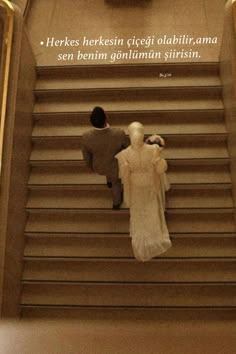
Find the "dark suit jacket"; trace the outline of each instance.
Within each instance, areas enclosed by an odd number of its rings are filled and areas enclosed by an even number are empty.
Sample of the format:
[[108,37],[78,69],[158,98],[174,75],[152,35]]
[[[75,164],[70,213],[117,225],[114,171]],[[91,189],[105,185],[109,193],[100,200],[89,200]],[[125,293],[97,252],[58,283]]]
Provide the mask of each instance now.
[[87,166],[91,168],[96,172],[102,175],[111,176],[118,176],[118,163],[114,156],[120,151],[128,146],[128,144],[125,133],[122,129],[109,127],[105,129],[92,129],[85,133],[82,137],[82,151],[84,159],[86,162]]

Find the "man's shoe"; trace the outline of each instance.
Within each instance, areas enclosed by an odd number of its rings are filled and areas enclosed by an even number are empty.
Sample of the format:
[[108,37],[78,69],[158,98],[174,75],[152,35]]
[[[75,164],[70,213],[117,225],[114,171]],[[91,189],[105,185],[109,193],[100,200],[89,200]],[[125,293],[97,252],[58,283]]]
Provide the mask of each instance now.
[[119,210],[120,209],[121,203],[116,205],[113,204],[113,208],[111,209],[115,210]]
[[107,186],[108,188],[112,188],[112,182],[107,182]]
[[123,201],[123,190],[121,193],[121,199],[120,203],[116,205],[114,203],[113,206],[113,210],[119,210],[121,205]]

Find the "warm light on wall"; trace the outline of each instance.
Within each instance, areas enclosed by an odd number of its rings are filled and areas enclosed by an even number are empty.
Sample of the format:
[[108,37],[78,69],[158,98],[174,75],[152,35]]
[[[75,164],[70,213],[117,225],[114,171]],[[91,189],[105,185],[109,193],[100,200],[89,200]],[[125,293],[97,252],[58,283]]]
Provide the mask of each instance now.
[[1,118],[0,121],[0,174],[1,174],[3,143],[4,131],[6,115],[7,97],[8,85],[9,79],[10,65],[11,57],[12,41],[13,35],[14,13],[14,9],[10,1],[6,0],[0,0],[0,5],[4,10],[5,13],[3,17],[4,27],[3,40],[2,51],[1,56],[2,56],[0,72],[2,73],[1,78],[2,76],[2,81],[0,99]]

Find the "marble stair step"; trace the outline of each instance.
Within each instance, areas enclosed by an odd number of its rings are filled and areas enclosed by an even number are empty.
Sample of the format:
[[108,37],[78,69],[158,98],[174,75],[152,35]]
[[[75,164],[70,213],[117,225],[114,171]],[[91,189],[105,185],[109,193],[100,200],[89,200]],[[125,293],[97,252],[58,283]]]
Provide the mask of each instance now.
[[193,307],[172,308],[168,307],[159,308],[151,307],[147,308],[137,307],[103,307],[89,306],[85,307],[77,306],[53,306],[42,305],[38,306],[30,305],[21,305],[21,317],[26,320],[39,319],[37,320],[54,319],[68,319],[70,320],[77,319],[85,321],[92,320],[105,320],[108,324],[116,322],[123,326],[129,322],[134,323],[137,327],[137,321],[146,327],[148,323],[153,327],[162,325],[167,326],[174,325],[182,323],[185,329],[192,325],[201,327],[205,324],[209,328],[209,323],[214,323],[214,331],[218,328],[219,324],[224,327],[228,325],[233,329],[235,325],[236,311],[235,307],[202,307],[198,306],[197,308]]
[[153,73],[145,73],[134,76],[124,74],[119,76],[109,77],[109,72],[103,77],[97,75],[94,77],[85,77],[85,74],[76,76],[72,73],[66,77],[49,75],[45,77],[40,76],[35,89],[36,94],[42,90],[67,89],[67,90],[74,89],[97,89],[104,88],[108,89],[121,88],[131,88],[162,87],[204,87],[208,86],[215,87],[222,85],[219,79],[216,75],[200,76],[192,76],[187,73],[185,77],[181,74],[172,72],[162,71]]
[[[119,112],[113,113],[107,112],[109,122],[112,127],[118,127],[125,130],[128,135],[127,126],[134,121],[140,121],[145,127],[145,133],[149,135],[154,133],[165,134],[197,134],[226,133],[225,123],[224,122],[223,111],[219,110],[212,111],[192,111],[186,112],[182,111],[170,112],[166,111],[154,112],[134,112],[130,113],[126,112]],[[81,136],[83,133],[91,128],[89,121],[90,112],[83,114],[79,113],[37,114],[34,115],[35,122],[33,132],[33,137],[60,136]]]
[[205,88],[199,87],[197,88],[168,88],[150,89],[108,90],[91,91],[93,90],[69,90],[65,91],[61,90],[42,91],[37,93],[36,102],[34,109],[34,113],[65,112],[87,112],[92,110],[94,106],[98,105],[103,106],[106,111],[131,111],[140,110],[144,111],[153,110],[169,110],[222,109],[223,107],[221,96],[221,89],[216,87],[207,87]]
[[[58,185],[56,184],[65,185],[71,184],[78,185],[102,185],[106,184],[105,177],[91,172],[83,165],[79,163],[68,161],[47,161],[49,162],[41,161],[31,162],[31,172],[29,180],[29,185]],[[226,159],[198,159],[176,160],[168,160],[168,175],[171,183],[180,184],[192,184],[207,183],[211,184],[216,183],[231,183],[229,168],[229,161]]]
[[123,99],[121,102],[115,101],[110,102],[103,100],[97,99],[92,102],[88,103],[84,102],[80,103],[76,100],[73,102],[64,102],[59,99],[51,102],[40,102],[35,105],[34,113],[52,113],[59,112],[57,113],[72,112],[91,112],[94,107],[98,105],[102,106],[107,111],[131,111],[140,110],[144,111],[153,110],[166,110],[170,111],[183,110],[223,110],[223,105],[220,99],[214,98],[205,98],[205,99],[185,100],[179,100],[171,101],[167,99],[162,101],[157,98],[155,100],[147,102],[147,100],[141,101],[140,99],[135,102],[127,101],[126,103]]
[[210,259],[206,258],[196,259],[172,259],[156,258],[146,263],[138,262],[134,259],[108,258],[110,259],[98,258],[89,258],[85,259],[79,258],[70,258],[28,257],[24,257],[24,270],[22,278],[23,281],[53,281],[86,282],[117,282],[128,283],[132,282],[157,283],[163,282],[167,283],[184,282],[217,282],[221,283],[230,282],[236,282],[236,259],[218,258]]
[[[119,234],[85,234],[63,233],[40,233],[29,233],[25,234],[26,244],[24,253],[25,257],[112,257],[133,257],[131,239],[127,233]],[[172,247],[166,252],[158,257],[161,258],[168,258],[179,257],[183,258],[196,257],[236,257],[236,238],[234,233],[184,234],[172,234],[170,235],[172,242]]]
[[[129,214],[127,210],[112,210],[102,209],[98,210],[60,209],[27,209],[28,217],[25,232],[47,232],[92,233],[129,233]],[[166,214],[168,228],[170,233],[183,233],[234,232],[236,231],[232,209],[180,209],[178,210],[169,210]]]
[[[164,158],[174,158],[178,159],[185,158],[192,158],[196,157],[201,158],[223,158],[228,157],[228,154],[226,142],[226,134],[183,135],[179,135],[167,136],[164,135],[166,146],[162,153]],[[77,137],[57,138],[50,137],[46,138],[33,138],[33,147],[30,159],[33,160],[82,160],[81,143],[81,138]]]
[[53,89],[98,88],[131,87],[186,86],[191,86],[220,85],[218,73],[218,64],[211,63],[202,65],[196,64],[167,64],[156,64],[140,65],[136,64],[128,65],[110,65],[88,66],[52,67],[37,67],[38,79],[36,89]]
[[[111,207],[111,191],[107,188],[92,189],[90,188],[79,190],[72,186],[66,188],[60,185],[56,188],[46,187],[31,188],[27,205],[28,208],[90,208],[98,208],[106,209]],[[216,186],[207,185],[203,187],[191,185],[187,189],[186,186],[176,188],[174,185],[171,190],[167,193],[166,204],[167,208],[233,208],[233,203],[232,198],[231,185],[222,185]]]
[[186,100],[191,99],[218,98],[219,100],[222,96],[222,88],[220,85],[216,86],[203,86],[182,86],[151,87],[129,87],[107,88],[103,87],[95,89],[80,88],[76,89],[64,89],[66,88],[58,89],[49,89],[35,90],[36,102],[50,102],[59,99],[68,102],[78,101],[79,102],[90,102],[96,99],[104,99],[104,95],[106,95],[105,99],[109,102],[114,101],[129,100],[134,101],[143,100],[152,101],[156,99],[165,100],[168,98],[170,100],[178,100],[184,97]]
[[89,283],[67,282],[31,282],[23,281],[22,287],[21,305],[55,305],[92,306],[125,306],[134,307],[139,306],[144,307],[148,306],[155,307],[163,306],[168,307],[191,307],[195,306],[202,307],[235,307],[236,289],[236,284],[224,283],[225,284],[217,283],[205,283],[191,284],[187,283],[167,284],[152,284],[138,283],[134,284],[106,283]]

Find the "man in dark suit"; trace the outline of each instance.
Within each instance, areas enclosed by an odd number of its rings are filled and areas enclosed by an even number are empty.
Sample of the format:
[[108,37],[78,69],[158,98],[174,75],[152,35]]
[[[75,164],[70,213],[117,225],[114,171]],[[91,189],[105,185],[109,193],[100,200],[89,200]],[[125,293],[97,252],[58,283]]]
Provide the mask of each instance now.
[[108,187],[112,189],[113,205],[113,209],[119,209],[123,199],[122,186],[118,171],[118,163],[114,156],[123,149],[127,147],[128,145],[125,133],[121,128],[113,128],[109,126],[106,115],[103,108],[97,106],[93,110],[90,117],[90,122],[94,128],[83,134],[82,139],[82,151],[84,159],[88,167],[99,174],[106,176]]

